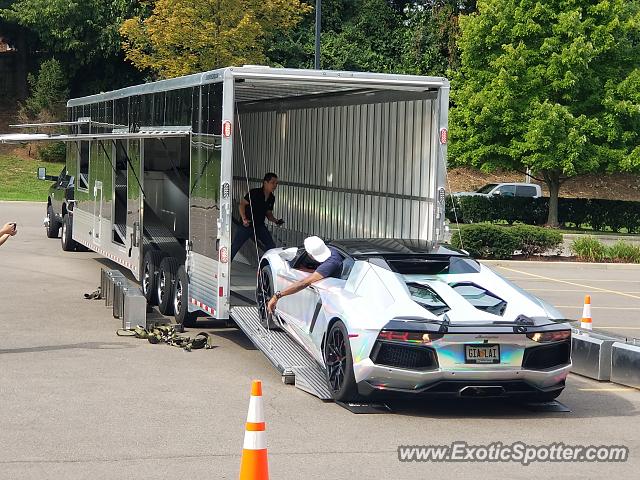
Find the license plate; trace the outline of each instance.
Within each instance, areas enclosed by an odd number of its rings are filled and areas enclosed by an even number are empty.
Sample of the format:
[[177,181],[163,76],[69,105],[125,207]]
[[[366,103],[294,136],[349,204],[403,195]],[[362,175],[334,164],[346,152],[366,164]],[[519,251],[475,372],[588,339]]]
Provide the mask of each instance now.
[[472,344],[470,345],[465,345],[465,362],[475,364],[493,364],[500,363],[500,350],[499,345],[481,344]]

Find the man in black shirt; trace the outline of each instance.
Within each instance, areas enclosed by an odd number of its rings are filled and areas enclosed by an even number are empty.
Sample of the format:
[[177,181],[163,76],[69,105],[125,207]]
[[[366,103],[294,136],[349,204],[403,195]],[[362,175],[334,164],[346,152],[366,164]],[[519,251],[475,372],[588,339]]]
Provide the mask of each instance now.
[[255,228],[255,236],[261,241],[266,251],[276,247],[275,243],[265,224],[265,218],[274,223],[281,226],[284,222],[282,219],[276,219],[273,214],[273,210],[275,202],[275,197],[273,193],[276,189],[278,185],[278,176],[274,173],[267,173],[264,177],[262,187],[251,189],[240,202],[239,208],[242,224],[236,231],[232,242],[231,255],[231,261],[243,245],[249,238],[254,239],[254,226]]

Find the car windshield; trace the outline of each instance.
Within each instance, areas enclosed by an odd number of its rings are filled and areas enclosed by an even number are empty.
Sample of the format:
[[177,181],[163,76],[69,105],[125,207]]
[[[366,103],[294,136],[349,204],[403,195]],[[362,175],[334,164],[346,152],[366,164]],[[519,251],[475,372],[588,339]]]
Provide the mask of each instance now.
[[497,186],[497,184],[490,184],[486,185],[477,190],[476,193],[481,193],[486,194],[490,192],[491,190]]
[[421,257],[416,256],[412,257],[399,259],[388,259],[387,263],[392,270],[403,275],[428,275],[478,273],[480,270],[480,264],[475,260],[468,257],[458,257],[454,256],[446,257],[439,257],[435,256],[427,257]]

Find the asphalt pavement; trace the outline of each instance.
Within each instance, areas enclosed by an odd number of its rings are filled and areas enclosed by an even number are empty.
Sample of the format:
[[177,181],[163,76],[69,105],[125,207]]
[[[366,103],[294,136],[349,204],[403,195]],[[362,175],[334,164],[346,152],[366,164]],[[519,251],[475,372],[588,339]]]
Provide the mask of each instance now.
[[[119,323],[101,301],[85,300],[82,295],[98,286],[100,267],[115,265],[91,252],[62,252],[59,239],[47,239],[41,224],[45,211],[44,203],[0,203],[0,222],[17,221],[19,233],[0,249],[0,479],[232,479],[238,476],[251,381],[254,377],[263,381],[270,472],[273,479],[555,478],[633,478],[640,467],[639,405],[640,391],[570,375],[566,390],[558,399],[572,411],[567,413],[539,412],[503,401],[401,403],[393,406],[393,414],[355,415],[333,403],[325,403],[281,381],[279,374],[241,332],[214,322],[201,322],[190,334],[203,330],[213,334],[215,349],[190,352],[114,335]],[[602,323],[624,334],[638,331],[639,267],[610,267],[502,262],[496,269],[568,313],[579,315],[583,294],[592,293],[595,324]],[[398,461],[398,445],[445,445],[462,440],[474,446],[522,441],[536,446],[561,442],[567,445],[627,445],[631,458],[625,463],[564,463],[538,462],[525,467],[519,463],[435,462],[403,463]]]

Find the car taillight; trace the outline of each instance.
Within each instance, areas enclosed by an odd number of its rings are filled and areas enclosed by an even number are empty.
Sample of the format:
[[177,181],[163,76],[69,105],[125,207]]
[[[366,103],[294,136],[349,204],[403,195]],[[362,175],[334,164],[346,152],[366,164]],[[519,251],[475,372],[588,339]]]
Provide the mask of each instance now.
[[562,331],[539,332],[531,333],[527,333],[527,337],[532,340],[539,343],[555,342],[569,339],[571,335],[571,330],[560,330]]
[[428,332],[419,332],[397,331],[383,330],[378,334],[378,339],[381,340],[403,342],[414,344],[428,344],[443,337],[443,334]]

